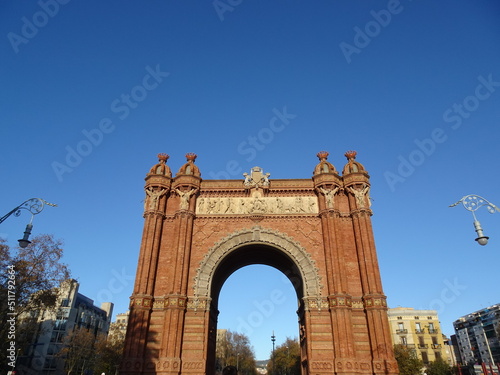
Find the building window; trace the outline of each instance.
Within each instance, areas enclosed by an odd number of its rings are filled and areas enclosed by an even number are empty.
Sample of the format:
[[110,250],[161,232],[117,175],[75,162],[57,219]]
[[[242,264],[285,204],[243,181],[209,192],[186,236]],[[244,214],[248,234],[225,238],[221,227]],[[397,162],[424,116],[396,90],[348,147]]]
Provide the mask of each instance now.
[[419,347],[421,348],[425,348],[425,343],[423,337],[420,337],[418,338],[419,342]]
[[417,323],[416,321],[415,326],[416,333],[422,333],[423,331],[421,327],[421,325],[418,321]]
[[400,339],[402,345],[407,345],[407,337],[403,336],[401,336]]
[[406,334],[407,332],[407,331],[404,327],[404,323],[400,322],[398,324],[398,329],[397,327],[396,333],[401,334]]
[[429,360],[428,361],[428,356],[426,352],[421,352],[422,358],[422,362],[423,360],[424,364],[428,364]]

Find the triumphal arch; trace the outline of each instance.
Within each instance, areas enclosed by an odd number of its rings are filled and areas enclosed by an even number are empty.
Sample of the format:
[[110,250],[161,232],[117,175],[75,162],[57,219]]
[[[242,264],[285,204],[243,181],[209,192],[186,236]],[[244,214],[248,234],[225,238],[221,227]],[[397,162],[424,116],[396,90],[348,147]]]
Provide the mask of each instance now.
[[317,153],[319,160],[310,179],[272,179],[267,170],[255,166],[239,180],[204,180],[195,162],[196,154],[186,154],[187,161],[174,176],[167,164],[168,155],[162,154],[146,176],[144,213],[145,221],[134,290],[131,297],[130,314],[121,374],[215,374],[215,346],[219,293],[224,282],[236,269],[253,264],[263,264],[276,268],[289,278],[296,291],[298,303],[298,324],[300,335],[302,374],[397,374],[398,368],[394,358],[387,316],[386,297],[383,293],[370,216],[369,177],[363,165],[356,161],[356,152],[350,151],[345,154],[347,161],[341,173],[327,160],[328,152]]

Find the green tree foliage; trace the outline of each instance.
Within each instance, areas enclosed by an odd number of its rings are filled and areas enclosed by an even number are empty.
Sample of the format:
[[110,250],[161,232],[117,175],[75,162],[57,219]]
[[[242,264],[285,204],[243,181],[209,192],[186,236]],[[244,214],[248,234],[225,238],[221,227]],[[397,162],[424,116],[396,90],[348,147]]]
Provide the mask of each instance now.
[[[63,254],[62,241],[54,239],[52,235],[38,235],[33,238],[31,244],[25,248],[18,247],[13,250],[9,247],[4,239],[0,238],[0,264],[2,271],[0,275],[0,316],[6,317],[8,313],[15,313],[16,319],[16,348],[21,358],[37,328],[36,319],[36,313],[42,309],[55,308],[57,296],[57,288],[62,281],[70,277],[69,269],[61,260]],[[6,353],[10,340],[5,340],[10,325],[2,324],[0,328],[0,347],[2,353]],[[7,368],[6,356],[0,356],[0,368]],[[14,274],[9,274],[6,270],[13,270]],[[14,296],[15,305],[10,304]]]
[[394,345],[394,351],[395,357],[399,367],[399,375],[420,375],[423,367],[423,363],[418,357],[414,349],[408,347],[404,345]]
[[226,366],[234,366],[238,368],[238,375],[257,375],[256,368],[255,355],[251,346],[249,339],[246,335],[227,330],[224,338],[217,343],[216,354],[216,360],[217,370],[219,374]]
[[267,365],[268,374],[275,375],[301,375],[300,356],[300,348],[298,340],[296,339],[287,338],[285,342],[274,349],[274,356],[271,352],[271,358]]
[[426,370],[427,375],[453,375],[453,370],[451,366],[442,359],[440,358],[439,358],[434,361],[429,363]]

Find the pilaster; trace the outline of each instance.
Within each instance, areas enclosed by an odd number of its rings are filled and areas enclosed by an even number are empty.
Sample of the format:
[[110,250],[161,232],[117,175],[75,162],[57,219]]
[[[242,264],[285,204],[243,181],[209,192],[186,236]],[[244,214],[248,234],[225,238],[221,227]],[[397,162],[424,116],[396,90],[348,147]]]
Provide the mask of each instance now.
[[145,179],[144,217],[145,221],[133,293],[130,300],[130,312],[124,351],[124,356],[129,359],[123,363],[123,373],[129,373],[134,374],[143,369],[145,365],[147,338],[151,313],[158,260],[161,244],[161,238],[163,230],[163,224],[167,208],[167,201],[171,184],[171,174],[170,169],[166,164],[169,155],[163,154],[158,154],[159,162],[151,168]]

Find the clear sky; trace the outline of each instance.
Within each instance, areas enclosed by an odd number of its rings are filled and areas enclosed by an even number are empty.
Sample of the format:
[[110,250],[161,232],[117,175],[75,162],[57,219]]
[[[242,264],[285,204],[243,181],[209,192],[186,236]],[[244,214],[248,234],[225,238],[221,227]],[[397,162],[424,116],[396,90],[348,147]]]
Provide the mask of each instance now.
[[[65,258],[83,293],[98,302],[112,300],[116,313],[126,311],[133,284],[143,224],[144,177],[161,151],[170,154],[169,164],[175,173],[184,162],[186,152],[196,152],[203,178],[243,178],[241,174],[257,164],[274,178],[310,178],[320,150],[330,151],[330,160],[340,171],[345,163],[344,152],[353,148],[371,176],[375,235],[384,289],[390,305],[438,310],[444,333],[453,334],[452,322],[460,316],[499,302],[498,269],[500,258],[500,213],[491,216],[484,208],[477,212],[490,243],[483,248],[476,244],[471,214],[461,206],[447,207],[467,194],[478,194],[499,205],[500,65],[500,6],[497,1],[421,0],[360,1],[236,0],[196,1],[96,1],[42,0],[38,2],[4,1],[0,3],[0,208],[2,215],[30,197],[40,197],[59,206],[46,208],[35,218],[33,234],[51,233],[65,241]],[[248,333],[259,360],[269,356],[273,329],[277,345],[298,334],[295,299],[288,281],[277,271],[260,265],[237,270],[227,281],[221,293],[219,327]],[[0,224],[0,233],[14,247],[29,218],[28,213]],[[272,126],[271,120],[280,113],[282,126]]]

